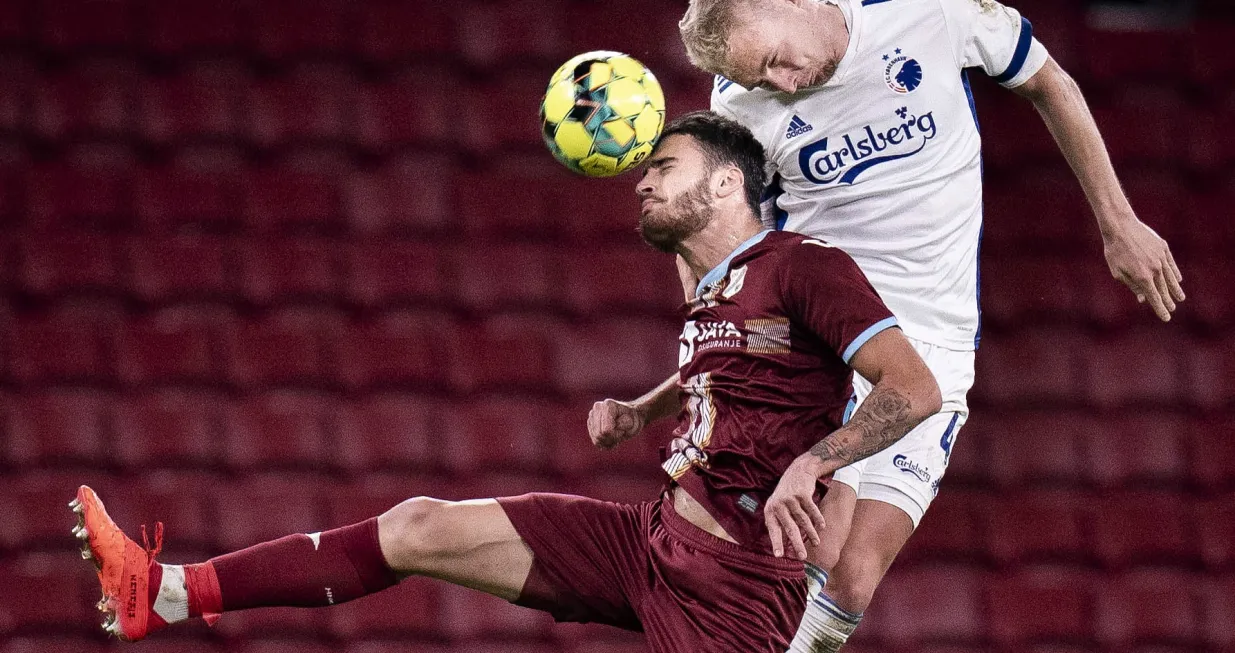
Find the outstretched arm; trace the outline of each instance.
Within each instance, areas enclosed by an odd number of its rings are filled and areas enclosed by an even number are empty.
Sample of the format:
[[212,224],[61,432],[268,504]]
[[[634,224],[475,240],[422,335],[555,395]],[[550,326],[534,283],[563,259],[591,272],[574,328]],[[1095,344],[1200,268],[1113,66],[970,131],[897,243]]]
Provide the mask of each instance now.
[[850,361],[854,369],[873,384],[872,390],[845,425],[831,433],[792,463],[782,477],[765,508],[765,517],[775,556],[784,554],[783,540],[788,540],[798,558],[806,559],[806,540],[818,546],[819,532],[824,526],[822,515],[813,500],[816,481],[841,468],[875,454],[894,444],[925,419],[941,409],[941,396],[935,378],[898,328],[890,328],[878,333],[860,348]]
[[588,431],[593,444],[603,449],[610,449],[638,435],[645,425],[676,414],[681,407],[678,395],[678,377],[676,373],[651,391],[631,402],[625,402],[612,399],[607,399],[594,403],[588,417]]
[[1105,257],[1112,276],[1130,288],[1141,303],[1148,302],[1161,320],[1168,321],[1178,302],[1186,298],[1181,286],[1182,277],[1166,242],[1137,218],[1118,181],[1101,135],[1080,89],[1069,75],[1052,58],[1026,82],[1013,90],[1034,104],[1081,184],[1096,217],[1103,240]]

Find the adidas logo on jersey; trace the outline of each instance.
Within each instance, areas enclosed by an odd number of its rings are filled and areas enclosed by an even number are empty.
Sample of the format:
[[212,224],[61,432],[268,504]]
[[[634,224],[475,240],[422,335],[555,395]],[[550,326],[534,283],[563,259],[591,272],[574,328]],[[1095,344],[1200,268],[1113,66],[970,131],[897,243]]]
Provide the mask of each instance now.
[[796,113],[792,118],[787,130],[786,138],[791,139],[809,132],[813,130],[813,126],[805,121],[799,116]]

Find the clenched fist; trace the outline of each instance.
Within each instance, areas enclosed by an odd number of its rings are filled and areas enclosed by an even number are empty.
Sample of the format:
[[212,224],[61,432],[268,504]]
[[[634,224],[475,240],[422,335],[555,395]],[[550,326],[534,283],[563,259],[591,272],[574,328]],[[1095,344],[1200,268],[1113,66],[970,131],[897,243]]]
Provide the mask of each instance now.
[[611,399],[595,402],[589,413],[587,423],[589,435],[593,444],[602,449],[608,450],[637,435],[643,428],[645,418],[642,411],[634,404]]

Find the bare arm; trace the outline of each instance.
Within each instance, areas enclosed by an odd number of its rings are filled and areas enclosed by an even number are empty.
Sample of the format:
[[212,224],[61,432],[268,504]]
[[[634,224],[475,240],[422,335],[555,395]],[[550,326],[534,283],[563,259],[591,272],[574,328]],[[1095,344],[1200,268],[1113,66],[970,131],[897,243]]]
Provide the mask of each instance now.
[[1014,91],[1034,104],[1078,179],[1095,214],[1104,244],[1105,256],[1112,276],[1128,286],[1141,302],[1148,302],[1160,319],[1168,322],[1177,302],[1186,299],[1181,287],[1182,277],[1166,242],[1137,218],[1118,181],[1101,135],[1080,89],[1075,82],[1053,59],[1049,59],[1042,69]]
[[587,424],[590,438],[595,445],[604,449],[609,449],[638,435],[645,426],[666,417],[676,415],[681,406],[678,394],[678,375],[674,374],[652,390],[630,403],[611,399],[606,399],[595,403],[590,411]]

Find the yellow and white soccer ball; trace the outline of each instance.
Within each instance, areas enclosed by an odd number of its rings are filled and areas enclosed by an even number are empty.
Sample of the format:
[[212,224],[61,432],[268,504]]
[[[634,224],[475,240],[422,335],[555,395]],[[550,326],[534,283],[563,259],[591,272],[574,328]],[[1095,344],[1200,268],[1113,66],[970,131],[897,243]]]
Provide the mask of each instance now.
[[594,51],[578,55],[565,63],[553,74],[540,109],[544,140],[555,157],[573,171],[590,176],[607,178],[635,167],[651,153],[664,125],[665,103],[661,86],[651,71],[629,55],[610,51]]

